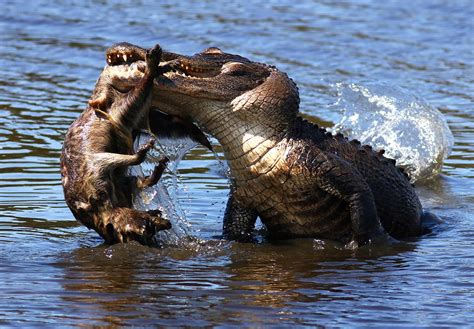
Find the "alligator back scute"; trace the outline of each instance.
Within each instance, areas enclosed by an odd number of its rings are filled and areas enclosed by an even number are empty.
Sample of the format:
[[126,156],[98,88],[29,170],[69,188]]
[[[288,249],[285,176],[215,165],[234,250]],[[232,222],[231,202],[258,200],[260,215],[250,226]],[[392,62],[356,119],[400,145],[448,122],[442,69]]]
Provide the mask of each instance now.
[[296,138],[302,138],[307,141],[311,140],[321,151],[333,154],[354,165],[354,170],[358,171],[370,187],[376,204],[378,215],[385,230],[393,237],[400,238],[422,234],[420,221],[422,213],[421,204],[405,172],[395,166],[395,160],[384,157],[382,151],[375,152],[370,145],[363,145],[357,140],[349,140],[340,134],[334,135],[305,120],[301,119],[296,122],[294,131]]

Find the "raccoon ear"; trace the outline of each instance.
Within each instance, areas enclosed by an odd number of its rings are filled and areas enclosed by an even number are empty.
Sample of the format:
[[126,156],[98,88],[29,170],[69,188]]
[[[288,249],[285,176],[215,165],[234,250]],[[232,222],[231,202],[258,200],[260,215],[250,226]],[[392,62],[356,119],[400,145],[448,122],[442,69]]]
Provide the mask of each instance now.
[[108,104],[109,100],[107,94],[103,94],[101,95],[95,99],[91,99],[88,103],[91,108],[94,109],[96,116],[103,119],[107,119],[109,118],[109,114],[107,112]]
[[107,106],[107,95],[103,94],[98,97],[94,99],[89,100],[88,103],[91,108],[104,110]]

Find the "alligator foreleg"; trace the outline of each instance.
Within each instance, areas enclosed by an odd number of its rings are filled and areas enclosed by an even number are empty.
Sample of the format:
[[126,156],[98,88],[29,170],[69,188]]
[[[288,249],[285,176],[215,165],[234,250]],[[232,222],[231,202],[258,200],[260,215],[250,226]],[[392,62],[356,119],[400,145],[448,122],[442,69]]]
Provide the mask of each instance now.
[[243,242],[252,240],[252,232],[254,228],[257,217],[257,211],[243,207],[236,199],[234,195],[234,189],[236,188],[231,185],[229,196],[224,216],[223,225],[223,233],[226,238]]

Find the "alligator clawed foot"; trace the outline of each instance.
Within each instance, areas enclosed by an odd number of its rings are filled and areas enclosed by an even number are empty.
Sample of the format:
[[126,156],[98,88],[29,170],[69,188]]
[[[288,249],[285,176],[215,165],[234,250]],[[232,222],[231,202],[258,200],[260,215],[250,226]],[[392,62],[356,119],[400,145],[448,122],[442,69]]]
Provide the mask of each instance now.
[[392,237],[387,233],[383,230],[380,230],[368,237],[363,238],[359,237],[353,237],[351,241],[344,246],[348,249],[357,249],[361,247],[368,246],[386,245],[398,243],[399,241]]

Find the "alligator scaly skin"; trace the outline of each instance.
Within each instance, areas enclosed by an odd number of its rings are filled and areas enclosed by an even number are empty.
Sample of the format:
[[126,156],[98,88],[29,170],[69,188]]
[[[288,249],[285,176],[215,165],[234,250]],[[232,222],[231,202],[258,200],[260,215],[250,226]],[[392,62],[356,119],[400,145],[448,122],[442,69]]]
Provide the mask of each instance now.
[[295,83],[284,73],[272,66],[251,61],[238,55],[227,54],[216,48],[210,48],[200,53],[190,56],[164,52],[162,57],[174,63],[175,72],[169,72],[156,79],[153,94],[153,106],[168,114],[191,118],[203,129],[215,137],[222,146],[231,174],[231,191],[224,219],[224,235],[232,239],[247,240],[251,237],[255,222],[258,216],[272,237],[281,238],[306,237],[332,239],[358,246],[366,244],[373,240],[385,238],[387,233],[396,238],[415,236],[422,234],[421,219],[423,214],[420,202],[406,175],[389,159],[356,141],[349,141],[341,135],[334,136],[312,123],[303,120],[299,115],[299,94]]

